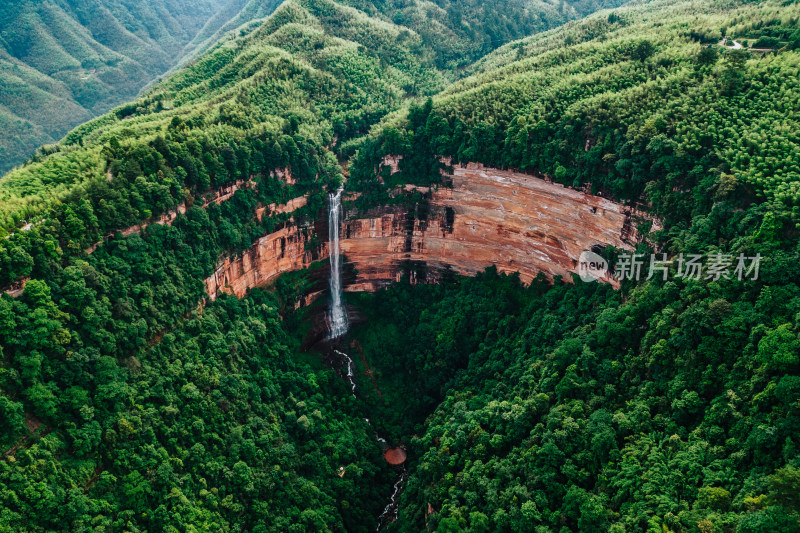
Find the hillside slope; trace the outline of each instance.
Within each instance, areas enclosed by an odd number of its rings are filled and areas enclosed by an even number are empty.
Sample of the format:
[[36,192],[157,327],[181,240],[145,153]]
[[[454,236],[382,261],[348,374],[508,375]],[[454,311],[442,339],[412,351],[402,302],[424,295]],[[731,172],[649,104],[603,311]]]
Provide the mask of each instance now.
[[[401,105],[408,94],[432,94],[445,85],[445,77],[429,61],[421,38],[403,27],[368,17],[362,12],[333,2],[305,0],[285,3],[263,25],[236,40],[221,42],[197,61],[146,93],[142,98],[75,129],[49,154],[43,153],[36,161],[10,173],[0,180],[0,200],[4,205],[2,226],[11,229],[23,219],[47,213],[51,200],[87,185],[107,181],[107,169],[116,175],[115,164],[131,164],[108,147],[112,144],[134,151],[149,145],[157,137],[181,128],[200,138],[218,129],[224,137],[248,141],[266,131],[312,136],[320,145],[331,143],[335,135],[342,139],[365,133],[370,126]],[[213,185],[222,185],[232,177],[220,175]]]
[[187,47],[187,54],[177,63],[179,67],[196,58],[214,45],[226,34],[230,33],[239,28],[249,24],[259,24],[261,20],[273,13],[283,0],[232,0],[212,16],[206,24],[195,36]]
[[[32,276],[20,298],[0,297],[2,459],[0,463],[0,527],[14,530],[107,528],[145,531],[190,528],[224,531],[372,531],[392,482],[391,472],[381,468],[380,447],[343,383],[318,361],[294,359],[295,343],[283,330],[279,309],[293,308],[295,302],[263,292],[245,301],[206,302],[203,280],[214,272],[220,257],[238,254],[261,235],[285,224],[289,215],[255,217],[256,209],[307,195],[308,205],[291,215],[298,224],[313,225],[327,189],[341,182],[341,169],[329,149],[336,135],[351,137],[397,106],[413,78],[436,86],[439,75],[408,48],[420,39],[409,33],[409,47],[394,44],[401,28],[332,2],[304,0],[284,3],[266,23],[248,35],[220,45],[133,104],[73,131],[60,152],[24,169],[24,179],[14,172],[3,182],[45,190],[59,183],[72,186],[63,203],[48,206],[43,221],[0,241],[3,284],[20,274]],[[27,329],[31,312],[47,314],[50,327],[33,345]],[[248,183],[226,202],[212,203],[214,193],[235,182]],[[151,223],[160,215],[181,205],[185,208],[169,226]],[[115,231],[148,220],[150,228],[124,238]],[[368,53],[366,44],[392,53],[391,65]],[[51,486],[39,503],[28,488],[32,482]],[[31,467],[40,459],[59,465],[58,473]],[[24,361],[35,363],[30,373],[11,370]],[[56,400],[68,388],[74,400]],[[318,243],[309,242],[308,253],[317,253]],[[118,266],[135,264],[134,270],[118,271]],[[93,254],[83,250],[102,240]],[[77,287],[62,276],[76,276]],[[42,298],[29,296],[40,289]]]
[[[397,479],[382,460],[370,421],[388,440],[408,445],[408,476],[391,531],[680,532],[766,533],[800,531],[800,299],[798,85],[797,4],[775,1],[659,0],[618,8],[500,48],[459,77],[423,30],[394,22],[395,8],[379,2],[358,8],[330,0],[290,0],[262,23],[245,28],[137,99],[72,131],[61,143],[1,180],[0,287],[27,280],[24,289],[0,297],[0,526],[13,530],[127,530],[372,531]],[[318,356],[300,353],[307,311],[292,312],[324,276],[324,198],[347,177],[348,212],[390,207],[424,217],[431,202],[425,187],[447,189],[442,157],[519,170],[625,202],[664,220],[659,232],[642,216],[641,278],[612,285],[538,277],[528,286],[492,270],[470,279],[443,273],[438,285],[395,284],[385,291],[351,297],[368,321],[352,331],[358,397]],[[239,300],[223,295],[211,302],[203,282],[227,259],[242,255],[259,237],[284,230],[310,271],[293,272]],[[732,261],[727,270],[688,276],[685,260],[692,254]],[[718,45],[724,30],[731,38],[770,43],[770,51],[729,50]],[[761,259],[757,277],[734,273],[739,255]],[[647,276],[650,254],[669,254],[666,271]],[[620,266],[621,249],[601,249],[610,264]],[[280,256],[286,243],[276,238],[268,251]],[[290,214],[286,206],[302,196],[307,203]]]
[[405,0],[390,2],[371,2],[367,0],[345,0],[346,4],[359,8],[371,15],[382,15],[397,24],[409,27],[421,35],[435,53],[437,67],[445,69],[462,69],[496,48],[522,37],[547,30],[574,19],[583,17],[595,11],[620,5],[623,0],[572,0],[559,2],[544,0],[503,0],[489,4],[476,0],[453,1],[449,0]]
[[169,70],[186,54],[198,50],[200,36],[211,36],[231,28],[230,18],[248,18],[249,13],[242,15],[240,3],[234,0],[213,0],[128,2],[120,0],[93,0],[89,2],[58,0],[35,2],[28,0],[11,0],[0,7],[0,124],[6,134],[0,144],[0,174],[30,156],[39,145],[55,142],[73,127],[135,97],[144,86]]
[[[404,411],[426,413],[414,421],[398,420],[388,402],[373,398],[374,419],[393,421],[383,431],[410,441],[411,473],[394,531],[594,531],[735,532],[800,531],[798,439],[800,424],[800,270],[800,144],[798,114],[800,63],[797,4],[780,2],[658,2],[632,4],[504,47],[477,63],[474,75],[452,85],[428,103],[388,117],[363,144],[350,167],[349,189],[362,192],[360,201],[385,202],[396,184],[436,182],[441,168],[437,156],[529,172],[629,203],[661,218],[665,226],[638,247],[642,275],[624,283],[621,293],[575,279],[576,286],[535,282],[529,289],[494,273],[441,288],[402,286],[362,301],[371,320],[355,333],[383,391],[404,390]],[[724,32],[733,39],[772,43],[771,51],[730,50],[718,45]],[[740,259],[760,257],[758,275],[736,275]],[[605,250],[605,257],[625,276],[620,250]],[[701,257],[703,273],[688,275],[686,260]],[[387,155],[401,156],[397,174],[384,162]],[[667,271],[647,270],[655,259]],[[713,270],[714,257],[723,259],[722,269]],[[429,417],[425,406],[439,404]]]
[[[0,125],[8,133],[0,143],[0,175],[23,161],[39,146],[56,142],[71,128],[135,97],[142,88],[174,68],[185,65],[205,52],[226,35],[239,28],[246,32],[257,26],[281,4],[281,0],[193,0],[189,3],[161,0],[132,4],[119,0],[93,0],[88,4],[64,0],[40,2],[14,0],[0,7]],[[421,35],[438,68],[449,71],[468,65],[485,53],[511,40],[553,27],[602,7],[618,5],[622,0],[560,2],[556,5],[539,0],[505,0],[487,9],[479,2],[438,5],[412,0],[390,4],[357,1],[347,2],[373,16],[405,26]]]
[[[406,98],[434,94],[458,75],[454,68],[468,63],[482,51],[497,48],[505,41],[489,39],[492,26],[481,25],[485,16],[502,18],[511,13],[528,13],[530,17],[514,24],[504,39],[522,35],[560,23],[599,4],[578,2],[564,16],[552,17],[542,24],[539,16],[545,17],[551,8],[548,4],[505,0],[484,13],[477,4],[465,12],[449,4],[448,11],[432,13],[438,28],[451,38],[441,41],[440,31],[434,31],[418,17],[408,17],[407,26],[391,22],[399,13],[418,12],[418,4],[410,0],[394,4],[391,9],[382,3],[363,5],[367,12],[347,7],[347,1],[318,19],[317,28],[353,42],[370,66],[345,63],[327,66],[324,51],[308,48],[314,41],[306,36],[303,41],[293,44],[284,41],[299,27],[291,25],[275,34],[285,35],[282,41],[259,41],[267,33],[262,27],[274,28],[287,22],[279,18],[272,18],[265,25],[261,18],[244,25],[236,39],[217,43],[194,65],[190,65],[160,86],[155,86],[140,100],[78,128],[57,146],[46,147],[36,156],[33,164],[11,173],[0,181],[0,198],[5,208],[0,216],[0,225],[6,230],[33,216],[43,197],[56,198],[79,183],[100,176],[89,168],[99,164],[97,135],[86,135],[102,125],[104,131],[128,129],[120,121],[137,117],[136,122],[163,122],[164,117],[187,114],[184,98],[173,101],[169,92],[179,78],[196,93],[193,104],[208,100],[219,102],[219,92],[203,92],[205,87],[230,87],[252,84],[261,67],[253,58],[263,54],[257,49],[260,44],[278,45],[288,53],[311,59],[313,67],[334,73],[350,68],[363,69],[358,78],[366,84],[366,77],[374,75],[375,59],[384,77],[360,88],[368,93],[377,87],[380,95],[391,85],[391,102],[385,101],[379,109],[359,108],[357,112],[371,116],[370,123],[374,123],[385,114],[398,108]],[[198,33],[198,38],[188,47],[201,51],[217,33],[209,31],[218,25],[224,29],[270,11],[260,2],[249,2],[239,10],[240,3],[234,2],[224,9]],[[358,36],[360,22],[351,28],[346,27],[347,20],[354,12],[360,20],[394,29],[377,39],[369,35]],[[320,13],[324,12],[326,2],[307,2],[309,7]],[[232,61],[224,78],[212,69]],[[337,93],[325,97],[336,107]],[[468,45],[472,38],[481,43],[477,48]],[[40,107],[27,111],[45,116]],[[238,73],[233,70],[242,66],[249,61],[246,69]],[[245,106],[270,104],[260,102],[246,102]],[[57,174],[46,168],[58,166]],[[11,98],[19,106],[24,102]],[[87,150],[77,150],[79,144]],[[462,58],[454,63],[452,57]]]

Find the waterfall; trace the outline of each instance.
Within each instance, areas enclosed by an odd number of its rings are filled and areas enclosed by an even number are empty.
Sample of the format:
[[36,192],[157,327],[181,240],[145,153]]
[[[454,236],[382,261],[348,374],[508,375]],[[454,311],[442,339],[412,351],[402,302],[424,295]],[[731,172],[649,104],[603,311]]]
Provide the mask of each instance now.
[[330,282],[331,302],[329,327],[330,331],[329,338],[334,339],[341,337],[347,332],[348,327],[346,310],[343,305],[342,290],[341,258],[340,254],[339,237],[342,188],[334,194],[329,194],[329,236]]
[[[330,284],[331,299],[329,322],[329,334],[328,339],[333,340],[341,337],[347,333],[348,327],[347,314],[343,304],[343,289],[339,240],[340,220],[342,212],[341,200],[342,188],[334,194],[329,194],[329,212],[328,216],[329,234]],[[408,478],[408,473],[404,465],[394,485],[390,500],[379,518],[376,531],[381,531],[383,527],[397,519],[398,503],[397,499],[405,482]],[[334,348],[331,352],[346,363],[346,372],[345,377],[349,383],[353,397],[357,399],[355,377],[352,358],[347,354]],[[387,441],[378,434],[373,428],[376,439],[384,449],[388,448]],[[372,427],[370,420],[366,417],[365,421]]]
[[[356,391],[356,384],[354,379],[355,375],[353,371],[353,361],[351,357],[347,354],[338,350],[334,349],[334,353],[338,355],[343,358],[346,362],[347,366],[347,372],[345,376],[351,386],[351,391],[354,398],[357,398]],[[369,422],[368,418],[367,420],[368,424]]]

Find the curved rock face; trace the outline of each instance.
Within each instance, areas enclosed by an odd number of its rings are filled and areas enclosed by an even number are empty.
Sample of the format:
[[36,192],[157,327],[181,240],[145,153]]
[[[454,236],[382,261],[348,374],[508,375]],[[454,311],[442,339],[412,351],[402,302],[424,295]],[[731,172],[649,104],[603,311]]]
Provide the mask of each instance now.
[[[341,247],[348,261],[352,262],[358,274],[355,281],[347,286],[348,291],[374,290],[399,279],[405,270],[417,281],[422,273],[428,281],[434,281],[443,268],[464,275],[473,275],[491,265],[506,273],[519,272],[522,280],[528,284],[540,271],[553,276],[576,272],[578,259],[582,251],[611,245],[624,249],[632,249],[632,243],[639,238],[631,223],[631,212],[622,205],[525,174],[470,165],[453,171],[452,188],[441,188],[432,192],[428,211],[416,209],[412,212],[396,209],[368,218],[348,220],[343,224]],[[609,275],[604,281],[617,284]]]
[[[377,209],[362,218],[351,212],[340,228],[340,246],[352,274],[345,277],[345,291],[374,291],[409,274],[414,282],[434,282],[447,270],[463,275],[473,275],[492,265],[506,273],[519,272],[522,280],[528,284],[540,271],[551,277],[576,272],[581,252],[609,245],[630,250],[640,237],[632,225],[633,211],[620,204],[524,174],[472,165],[453,169],[452,187],[428,191],[428,203],[410,209],[396,206]],[[313,235],[327,235],[326,227],[300,228],[289,223],[280,230],[264,237],[240,257],[226,260],[206,283],[209,295],[214,299],[221,291],[243,296],[250,288],[267,284],[282,273],[307,267],[314,261],[327,256],[327,242],[308,249]],[[275,208],[280,212],[291,212],[288,206]],[[610,275],[601,280],[617,285]],[[303,200],[295,200],[291,207],[303,205]],[[324,226],[324,216],[316,226]]]
[[268,284],[283,273],[307,268],[312,262],[321,258],[327,249],[327,244],[318,247],[314,250],[309,250],[307,246],[315,232],[313,228],[305,228],[294,225],[290,222],[279,230],[261,238],[250,248],[237,258],[225,258],[214,274],[205,280],[207,292],[213,301],[221,293],[233,294],[241,298],[252,288]]

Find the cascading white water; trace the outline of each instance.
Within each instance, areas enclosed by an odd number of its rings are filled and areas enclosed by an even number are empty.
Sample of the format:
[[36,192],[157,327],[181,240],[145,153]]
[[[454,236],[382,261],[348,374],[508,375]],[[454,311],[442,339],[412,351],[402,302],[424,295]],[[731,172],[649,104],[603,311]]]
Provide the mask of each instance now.
[[347,314],[343,305],[342,288],[341,262],[339,242],[339,235],[341,208],[341,202],[342,188],[334,194],[329,194],[329,254],[331,269],[330,281],[331,301],[329,327],[330,331],[329,338],[334,339],[341,337],[347,332],[348,327]]
[[408,480],[408,474],[404,467],[393,487],[393,491],[389,502],[380,516],[378,521],[378,525],[376,531],[380,531],[386,525],[396,520],[398,515],[397,498],[401,491],[403,484]]
[[[346,361],[347,367],[347,372],[345,377],[351,385],[351,389],[353,397],[357,399],[356,392],[356,384],[354,378],[355,376],[353,372],[353,362],[351,357],[347,354],[338,350],[334,349],[334,353],[342,357]],[[366,421],[369,422],[369,420]]]
[[[408,479],[408,472],[405,466],[403,466],[393,487],[389,502],[385,507],[378,520],[376,531],[379,532],[388,524],[396,520],[398,512],[398,503],[397,499],[402,489],[404,484]],[[335,348],[332,352],[342,358],[346,364],[346,372],[345,377],[350,385],[353,398],[358,398],[352,359],[349,355]],[[369,418],[364,418],[365,422],[373,427],[373,429],[376,441],[380,443],[385,450],[389,448],[387,441],[377,433]]]
[[[330,275],[330,284],[331,300],[329,322],[329,334],[328,339],[338,339],[347,333],[348,327],[347,314],[343,304],[343,289],[339,240],[340,219],[342,209],[341,202],[342,188],[334,194],[329,194],[329,255],[331,268]],[[377,531],[381,530],[385,525],[397,519],[397,498],[408,475],[404,467],[393,487],[393,491],[389,503],[385,508],[378,521]],[[355,376],[353,369],[353,360],[349,355],[334,348],[332,352],[344,359],[346,366],[346,372],[345,377],[350,384],[353,397],[357,399]],[[387,442],[375,431],[375,438],[382,445],[388,448]],[[371,425],[369,418],[364,420]]]

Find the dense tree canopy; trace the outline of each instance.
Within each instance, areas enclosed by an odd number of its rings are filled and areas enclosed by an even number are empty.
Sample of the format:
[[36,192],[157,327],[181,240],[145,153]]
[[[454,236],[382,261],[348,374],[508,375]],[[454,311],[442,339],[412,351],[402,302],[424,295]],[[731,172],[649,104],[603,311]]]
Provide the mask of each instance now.
[[[481,54],[503,24],[510,39],[524,30],[504,24],[509,13],[476,3],[291,0],[265,21],[224,42],[135,101],[81,127],[0,182],[0,287],[28,281],[18,298],[0,294],[0,530],[250,531],[373,530],[395,482],[373,431],[407,447],[410,458],[394,531],[530,531],[763,532],[800,530],[800,311],[799,184],[797,8],[794,4],[665,0],[619,8],[504,47],[454,74]],[[288,213],[256,218],[257,209],[305,195],[309,203],[291,221],[310,235],[323,212],[325,194],[342,183],[359,198],[346,206],[356,212],[388,202],[424,203],[422,196],[397,193],[402,184],[447,187],[448,165],[467,162],[519,169],[613,198],[661,217],[664,226],[637,247],[640,254],[724,253],[763,257],[757,280],[679,278],[625,281],[621,288],[541,276],[529,286],[491,269],[471,279],[440,272],[438,285],[396,284],[381,292],[349,297],[366,320],[350,333],[359,399],[320,357],[300,350],[312,316],[326,305],[296,310],[299,296],[318,290],[320,263],[242,298],[207,299],[203,283],[223,258],[240,253],[289,218]],[[724,35],[768,50],[731,50],[718,44]],[[458,37],[449,49],[431,33],[439,24]],[[226,202],[206,201],[233,183],[241,188]],[[473,22],[484,13],[492,14],[480,33]],[[383,160],[388,155],[400,157],[396,173]],[[436,24],[419,26],[424,10]],[[170,224],[154,223],[174,211]]]
[[58,141],[73,127],[137,96],[141,89],[176,65],[181,60],[205,49],[209,35],[231,29],[229,19],[234,18],[241,24],[252,16],[269,14],[276,5],[264,2],[267,13],[242,9],[242,0],[144,0],[136,2],[113,0],[6,0],[0,8],[0,123],[5,135],[0,141],[0,174],[23,162],[42,144]]
[[[394,530],[404,531],[799,531],[799,508],[789,495],[798,490],[798,351],[800,347],[798,250],[800,157],[796,118],[798,57],[790,28],[799,20],[795,6],[756,3],[731,12],[728,7],[665,2],[655,18],[651,6],[623,9],[500,49],[474,66],[475,75],[451,86],[433,100],[390,118],[366,140],[355,157],[348,186],[381,202],[398,182],[437,181],[442,170],[441,156],[534,173],[637,205],[663,218],[665,225],[639,252],[760,254],[765,258],[758,281],[677,279],[625,285],[621,294],[584,284],[508,288],[514,281],[491,274],[447,287],[398,287],[360,302],[373,313],[368,324],[354,332],[364,349],[367,363],[379,369],[379,390],[413,390],[401,407],[374,394],[370,400],[391,433],[409,445],[412,473]],[[735,38],[775,35],[768,54],[710,46],[726,34]],[[383,157],[401,155],[399,171],[393,176]]]

